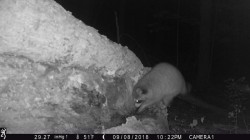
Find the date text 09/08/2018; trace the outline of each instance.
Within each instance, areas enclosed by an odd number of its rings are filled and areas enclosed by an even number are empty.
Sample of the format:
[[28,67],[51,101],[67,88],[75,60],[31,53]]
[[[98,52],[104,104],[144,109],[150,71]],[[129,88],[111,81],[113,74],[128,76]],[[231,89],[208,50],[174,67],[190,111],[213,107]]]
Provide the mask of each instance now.
[[166,140],[181,139],[182,139],[182,135],[180,134],[181,135],[171,134],[156,135],[158,134],[154,135],[142,134],[117,134],[119,135],[113,134],[112,137],[113,140],[124,140],[122,139],[131,140],[147,140],[151,139]]
[[116,135],[114,134],[113,136],[112,134],[112,139],[115,140],[120,140],[124,139],[131,140],[146,140],[150,139],[165,140],[179,140],[183,139],[196,140],[201,140],[214,139],[214,135],[210,134],[212,135],[207,134],[209,135],[203,135],[187,134],[181,135],[183,134],[158,134],[154,135],[142,134],[143,135],[137,134],[124,134],[118,135],[120,134]]

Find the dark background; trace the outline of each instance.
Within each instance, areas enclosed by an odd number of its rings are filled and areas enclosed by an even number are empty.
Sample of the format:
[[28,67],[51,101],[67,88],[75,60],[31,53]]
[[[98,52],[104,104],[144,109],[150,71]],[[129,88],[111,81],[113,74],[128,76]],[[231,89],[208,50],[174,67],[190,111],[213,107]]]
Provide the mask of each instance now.
[[68,1],[62,0],[55,0],[60,4],[68,11],[72,12],[75,17],[81,20],[86,24],[95,28],[102,34],[106,36],[111,40],[129,48],[137,55],[145,66],[153,66],[160,62],[168,62],[178,67],[188,81],[190,81],[195,88],[203,88],[211,84],[218,85],[223,85],[225,80],[229,78],[236,78],[245,77],[249,79],[249,71],[250,65],[249,61],[250,51],[250,0],[72,0]]

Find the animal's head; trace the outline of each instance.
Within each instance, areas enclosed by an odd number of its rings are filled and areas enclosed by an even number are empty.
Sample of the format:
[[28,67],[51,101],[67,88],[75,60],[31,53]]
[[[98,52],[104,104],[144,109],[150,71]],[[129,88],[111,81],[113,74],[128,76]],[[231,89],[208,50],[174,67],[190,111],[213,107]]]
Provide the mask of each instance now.
[[133,90],[133,91],[132,95],[134,100],[135,106],[137,108],[137,112],[139,113],[141,112],[147,107],[151,104],[149,91],[146,89],[139,87],[135,87]]

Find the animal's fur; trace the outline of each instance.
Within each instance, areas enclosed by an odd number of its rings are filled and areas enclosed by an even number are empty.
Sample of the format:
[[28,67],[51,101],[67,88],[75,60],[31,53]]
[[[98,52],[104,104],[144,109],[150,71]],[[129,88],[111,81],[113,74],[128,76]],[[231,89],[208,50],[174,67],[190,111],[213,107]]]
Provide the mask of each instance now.
[[142,111],[149,106],[154,104],[162,100],[164,101],[166,105],[167,105],[171,102],[173,98],[179,94],[185,94],[187,91],[187,89],[185,81],[182,75],[177,68],[174,67],[174,66],[167,63],[160,63],[154,67],[144,76],[140,79],[134,87],[133,92],[132,94],[135,101],[136,108],[137,106],[138,108],[138,112]]

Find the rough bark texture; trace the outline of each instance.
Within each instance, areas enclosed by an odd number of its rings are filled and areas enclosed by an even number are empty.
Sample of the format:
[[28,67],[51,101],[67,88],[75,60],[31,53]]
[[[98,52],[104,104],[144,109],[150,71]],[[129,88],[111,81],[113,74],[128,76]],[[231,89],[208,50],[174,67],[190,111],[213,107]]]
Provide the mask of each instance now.
[[[135,109],[131,94],[133,85],[138,79],[143,67],[140,61],[128,48],[112,42],[93,28],[86,25],[72,16],[70,12],[68,12],[52,0],[0,0],[0,127],[7,127],[8,133],[102,133],[106,129],[120,125],[126,122],[126,116],[129,116]],[[152,128],[144,131],[148,133],[153,133]],[[134,123],[138,121],[135,118]]]

